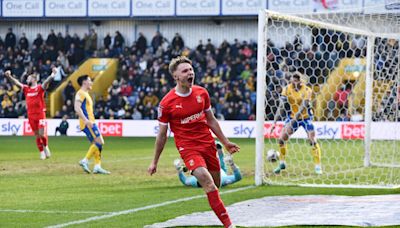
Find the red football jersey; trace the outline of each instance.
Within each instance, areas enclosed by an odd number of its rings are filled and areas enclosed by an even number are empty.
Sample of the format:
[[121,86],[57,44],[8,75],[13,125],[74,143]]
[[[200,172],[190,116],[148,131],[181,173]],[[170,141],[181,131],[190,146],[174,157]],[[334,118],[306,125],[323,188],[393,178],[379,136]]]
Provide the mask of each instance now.
[[193,86],[191,90],[188,94],[179,94],[174,88],[167,94],[164,97],[160,103],[158,110],[158,119],[160,123],[166,125],[169,123],[174,136],[176,146],[179,152],[184,152],[185,148],[189,149],[204,148],[205,146],[214,145],[214,140],[208,127],[205,112],[211,111],[210,98],[208,92],[203,88],[199,86]]
[[37,86],[32,88],[27,85],[23,85],[23,92],[25,96],[28,115],[28,117],[32,118],[33,117],[40,117],[45,114],[46,108],[44,97],[44,92],[45,92],[41,85],[37,85]]

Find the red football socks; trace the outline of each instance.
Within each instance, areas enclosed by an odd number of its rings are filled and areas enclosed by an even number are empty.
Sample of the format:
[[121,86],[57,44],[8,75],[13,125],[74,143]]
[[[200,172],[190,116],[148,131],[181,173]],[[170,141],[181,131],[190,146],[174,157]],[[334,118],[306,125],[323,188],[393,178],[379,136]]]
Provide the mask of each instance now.
[[48,144],[48,137],[47,136],[43,136],[42,138],[41,136],[42,143],[45,148]]
[[39,150],[39,152],[42,152],[44,147],[43,146],[42,138],[36,138],[36,141],[37,147]]
[[212,209],[215,213],[221,222],[223,223],[224,227],[228,228],[232,223],[224,205],[219,195],[219,191],[217,190],[210,192],[207,193],[208,200],[210,205]]

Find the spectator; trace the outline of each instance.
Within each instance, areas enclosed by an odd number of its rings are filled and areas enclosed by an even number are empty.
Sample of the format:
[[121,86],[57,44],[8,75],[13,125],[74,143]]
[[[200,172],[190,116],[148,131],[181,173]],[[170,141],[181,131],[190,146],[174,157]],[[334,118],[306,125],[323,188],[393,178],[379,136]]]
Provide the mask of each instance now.
[[200,53],[205,54],[206,52],[205,46],[203,44],[202,40],[199,40],[199,44],[197,45],[196,50],[197,51]]
[[129,84],[124,80],[122,80],[121,85],[120,94],[125,97],[126,97],[126,98],[131,96],[133,91],[133,89],[131,85]]
[[[72,100],[67,100],[65,103],[66,106],[67,116],[71,117],[76,115],[75,114],[75,113],[73,105]],[[65,115],[64,113],[63,116]]]
[[114,43],[113,47],[116,51],[117,55],[121,54],[122,52],[122,51],[125,41],[122,35],[119,31],[116,31],[115,34]]
[[206,51],[210,51],[212,55],[213,54],[215,53],[215,46],[211,43],[211,39],[207,39],[206,50]]
[[68,81],[68,83],[66,87],[65,86],[63,93],[62,93],[65,103],[68,100],[73,100],[75,92],[75,90],[73,86],[72,87],[72,82],[70,81]]
[[70,47],[73,42],[73,38],[71,36],[68,31],[67,31],[65,35],[64,42],[64,47],[63,52],[66,53]]
[[57,132],[59,132],[61,136],[62,135],[68,136],[67,135],[67,131],[69,127],[69,124],[67,120],[68,116],[66,115],[65,114],[62,118],[62,120],[59,126],[57,128],[56,126],[55,132],[55,136],[57,136]]
[[344,110],[340,112],[340,114],[336,120],[337,121],[345,122],[346,121],[350,121],[350,119],[347,115],[347,112]]
[[149,91],[145,97],[144,97],[142,102],[144,106],[145,105],[149,104],[153,107],[154,107],[158,104],[159,100],[159,98],[158,97],[154,95],[152,91]]
[[55,34],[53,29],[51,29],[49,34],[46,40],[46,45],[49,46],[56,47],[57,45],[57,36]]
[[142,113],[136,108],[133,109],[132,119],[135,120],[141,120],[142,118]]
[[67,115],[68,117],[70,113],[69,113],[67,105],[64,104],[61,109],[61,111],[60,111],[58,116],[62,116],[60,117]]
[[36,38],[33,43],[33,45],[34,45],[38,48],[40,49],[43,44],[43,39],[41,34],[39,33],[38,33]]
[[108,34],[104,37],[103,42],[104,48],[109,50],[111,45],[112,39],[110,35],[110,33],[106,33]]
[[65,41],[64,37],[63,37],[61,32],[60,31],[57,35],[57,43],[55,47],[55,50],[59,52],[59,51],[64,52],[65,50]]
[[179,49],[179,50],[183,49],[184,45],[184,42],[182,38],[179,33],[176,33],[175,36],[172,41],[172,47],[175,48]]
[[249,120],[249,114],[248,116],[247,111],[245,107],[242,107],[239,112],[236,118],[234,119],[241,120]]
[[13,104],[9,96],[10,95],[5,94],[4,96],[3,94],[3,98],[1,102],[1,106],[3,110],[5,110],[9,107],[13,108]]
[[147,48],[147,40],[145,36],[140,31],[139,36],[136,43],[137,47],[140,52],[139,56],[140,55],[143,55],[145,52]]
[[153,49],[153,52],[154,54],[163,43],[164,39],[160,32],[158,30],[153,38],[152,37],[151,45]]
[[[329,112],[328,117],[331,119],[335,117],[334,113],[336,109],[339,113],[343,112],[347,112],[348,102],[348,97],[351,92],[351,84],[349,83],[345,84],[347,85],[342,85],[338,91],[336,91],[333,97],[333,101],[332,99],[329,103],[328,101],[328,108]],[[336,116],[338,115],[337,113]]]
[[4,113],[4,117],[7,118],[17,118],[18,116],[18,115],[16,111],[12,106],[8,106],[5,110]]
[[22,35],[19,41],[19,48],[22,50],[26,50],[24,51],[28,50],[29,46],[29,43],[25,33],[22,33]]
[[97,50],[97,41],[98,43],[97,38],[98,40],[97,35],[97,34],[94,29],[91,29],[90,31],[89,38],[90,42],[89,49],[91,53],[92,53]]
[[14,33],[13,32],[12,28],[8,28],[8,33],[6,34],[5,41],[5,49],[11,48],[14,49],[16,44],[16,37]]

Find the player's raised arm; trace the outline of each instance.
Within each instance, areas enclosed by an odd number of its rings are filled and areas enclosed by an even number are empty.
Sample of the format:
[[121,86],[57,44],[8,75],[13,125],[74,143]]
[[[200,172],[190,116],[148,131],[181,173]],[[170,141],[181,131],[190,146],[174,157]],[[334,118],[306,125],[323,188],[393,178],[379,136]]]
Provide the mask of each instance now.
[[10,70],[7,70],[4,74],[10,81],[16,85],[21,88],[23,87],[23,84],[18,80],[14,77],[12,75]]
[[58,71],[56,67],[53,67],[52,70],[52,72],[42,84],[42,88],[45,90],[47,90],[48,87],[51,81],[54,79],[57,72]]
[[232,142],[230,142],[228,138],[224,135],[220,126],[218,122],[213,113],[212,109],[211,108],[205,112],[206,117],[207,121],[207,124],[209,127],[221,142],[231,154],[235,153],[240,151],[240,147],[236,144]]
[[148,173],[151,175],[157,172],[157,165],[161,154],[163,150],[167,140],[167,135],[168,125],[160,123],[159,126],[159,130],[158,134],[156,138],[154,153],[154,157],[148,169]]

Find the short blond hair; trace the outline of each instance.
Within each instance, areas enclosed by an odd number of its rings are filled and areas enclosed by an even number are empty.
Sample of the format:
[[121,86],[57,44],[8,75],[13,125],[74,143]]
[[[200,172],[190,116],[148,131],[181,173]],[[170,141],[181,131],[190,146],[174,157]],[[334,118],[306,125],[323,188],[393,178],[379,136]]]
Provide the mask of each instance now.
[[177,57],[172,59],[169,65],[169,71],[171,75],[177,70],[178,65],[182,64],[183,63],[190,63],[188,64],[192,65],[192,61],[186,57],[184,56],[179,56]]
[[39,75],[37,73],[34,73],[29,75],[30,76],[36,80],[37,82],[39,79]]

